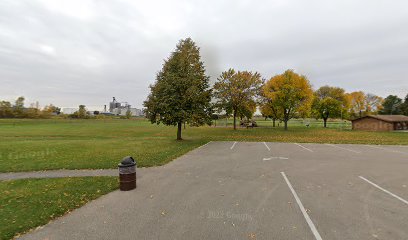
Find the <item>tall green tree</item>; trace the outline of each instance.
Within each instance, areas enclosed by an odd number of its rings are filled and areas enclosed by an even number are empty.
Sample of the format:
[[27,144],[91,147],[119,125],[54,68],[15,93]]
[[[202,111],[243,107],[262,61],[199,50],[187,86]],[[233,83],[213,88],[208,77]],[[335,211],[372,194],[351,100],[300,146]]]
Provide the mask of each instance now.
[[324,121],[324,127],[327,127],[327,122],[328,118],[340,117],[346,104],[347,99],[344,89],[338,87],[322,86],[314,94],[314,98],[312,106],[312,111],[314,115],[317,119],[321,117]]
[[211,123],[212,108],[210,103],[211,99],[211,89],[209,89],[209,78],[206,74],[204,64],[201,60],[199,48],[195,44],[192,39],[188,38],[179,42],[176,47],[175,51],[171,53],[170,57],[165,61],[161,70],[156,77],[156,82],[150,86],[151,91],[147,99],[144,103],[146,116],[153,123],[177,126],[177,140],[182,140],[182,124],[186,122],[193,126],[197,126]]
[[402,114],[402,110],[401,108],[403,103],[402,99],[395,95],[388,95],[384,100],[382,104],[382,108],[379,112],[379,114],[388,115]]
[[283,74],[277,75],[273,77],[268,81],[267,81],[263,87],[263,95],[272,102],[273,102],[276,107],[276,111],[278,111],[280,118],[284,123],[285,130],[289,129],[288,128],[288,121],[296,115],[304,115],[303,111],[304,113],[309,112],[310,110],[313,97],[313,92],[309,81],[306,76],[297,74],[292,70],[286,70]]
[[401,110],[402,114],[406,115],[407,117],[408,115],[408,94],[407,94],[404,100],[404,102],[401,106]]
[[237,72],[233,69],[229,69],[229,70],[222,72],[213,87],[214,92],[214,96],[217,102],[216,105],[226,111],[227,114],[233,113],[234,130],[236,130],[236,118],[240,113],[244,113],[248,116],[252,115],[253,106],[260,91],[263,81],[260,74],[256,72],[255,73],[248,71],[239,71]]

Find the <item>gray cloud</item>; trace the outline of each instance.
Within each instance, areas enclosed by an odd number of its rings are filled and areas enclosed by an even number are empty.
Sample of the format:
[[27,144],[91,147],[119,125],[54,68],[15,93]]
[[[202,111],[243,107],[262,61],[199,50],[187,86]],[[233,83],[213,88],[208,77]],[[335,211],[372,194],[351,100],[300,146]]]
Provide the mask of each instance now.
[[408,5],[407,1],[327,1],[319,0],[303,1],[297,0],[255,1],[133,1],[129,0],[111,1],[72,0],[68,1],[44,0],[28,0],[24,1],[2,0],[0,4],[0,99],[11,100],[21,95],[27,96],[28,102],[39,101],[43,104],[53,103],[62,106],[75,106],[82,104],[89,106],[104,106],[113,95],[140,108],[148,93],[148,86],[152,83],[163,62],[181,38],[192,37],[201,48],[203,59],[213,82],[220,72],[230,67],[242,70],[259,71],[266,79],[289,68],[307,75],[315,88],[326,84],[343,87],[348,91],[361,90],[381,95],[396,94],[402,97],[408,92],[408,16],[406,12]]

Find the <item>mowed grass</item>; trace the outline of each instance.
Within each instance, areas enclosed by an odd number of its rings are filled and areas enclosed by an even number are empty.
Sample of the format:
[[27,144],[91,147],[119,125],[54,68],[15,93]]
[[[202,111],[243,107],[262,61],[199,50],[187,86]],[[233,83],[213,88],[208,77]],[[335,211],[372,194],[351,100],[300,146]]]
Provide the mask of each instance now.
[[[217,127],[204,127],[183,129],[183,141],[175,141],[176,127],[170,127],[153,125],[145,120],[123,120],[117,119],[95,120],[64,120],[60,119],[44,120],[4,120],[0,121],[0,172],[41,170],[52,169],[86,169],[115,168],[120,160],[125,156],[130,155],[135,157],[139,166],[146,167],[164,164],[181,155],[210,141],[256,141],[289,142],[340,143],[382,144],[408,144],[408,133],[376,132],[364,132],[350,131],[350,123],[340,122],[330,122],[327,129],[322,128],[322,123],[318,121],[309,121],[297,120],[291,121],[288,131],[284,131],[281,123],[279,127],[273,128],[271,122],[258,119],[260,128],[231,130],[233,128]],[[0,182],[0,239],[9,239],[16,235],[46,223],[52,219],[83,205],[87,202],[111,191],[118,188],[116,177],[88,177],[86,178],[37,179],[6,181]],[[310,123],[310,127],[305,127],[305,123]],[[219,120],[217,125],[222,125]]]
[[156,125],[144,120],[107,119],[103,120],[67,120],[61,119],[39,120],[4,120],[0,121],[0,172],[23,171],[57,169],[90,169],[115,168],[120,160],[124,157],[130,155],[136,158],[139,167],[146,167],[162,165],[209,141],[255,141],[288,142],[337,143],[378,144],[408,144],[408,133],[392,132],[374,132],[352,131],[349,123],[333,122],[329,124],[329,128],[324,129],[321,122],[313,121],[308,129],[305,125],[308,121],[296,120],[291,122],[288,131],[283,131],[282,124],[274,129],[269,121],[257,120],[261,128],[232,130],[232,128],[218,127],[188,127],[183,130],[183,141],[176,141],[176,128],[160,125]]
[[81,178],[40,179],[31,179],[7,181],[0,181],[0,239],[10,239],[17,235],[24,233],[33,228],[47,223],[52,219],[61,216],[70,211],[81,206],[90,201],[118,188],[117,178],[113,177],[83,177]]

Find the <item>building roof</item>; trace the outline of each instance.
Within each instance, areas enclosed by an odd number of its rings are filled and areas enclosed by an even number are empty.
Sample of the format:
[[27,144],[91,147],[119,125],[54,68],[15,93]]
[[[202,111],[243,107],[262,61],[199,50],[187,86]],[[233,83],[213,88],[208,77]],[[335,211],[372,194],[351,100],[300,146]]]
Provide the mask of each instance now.
[[408,121],[408,116],[402,115],[369,115],[361,118],[355,119],[352,121],[359,120],[365,118],[373,118],[384,121],[389,122],[403,122]]

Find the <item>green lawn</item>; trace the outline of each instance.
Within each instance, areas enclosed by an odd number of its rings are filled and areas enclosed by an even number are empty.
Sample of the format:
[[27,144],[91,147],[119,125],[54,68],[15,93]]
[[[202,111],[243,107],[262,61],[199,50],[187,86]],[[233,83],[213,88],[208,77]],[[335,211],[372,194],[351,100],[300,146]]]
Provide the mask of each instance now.
[[[117,119],[95,120],[65,120],[61,119],[49,120],[4,120],[0,121],[0,172],[40,170],[53,169],[87,169],[114,168],[123,156],[131,155],[135,157],[140,167],[146,167],[164,164],[181,155],[209,141],[265,141],[290,142],[341,143],[382,144],[408,144],[408,134],[391,132],[366,132],[350,131],[350,123],[332,122],[327,129],[322,128],[322,122],[297,120],[291,121],[288,131],[284,131],[281,123],[280,127],[272,128],[271,121],[257,120],[262,128],[232,130],[231,128],[219,127],[187,127],[183,132],[184,141],[176,141],[176,128],[159,125],[153,125],[144,120],[129,120]],[[310,128],[304,126],[305,122],[310,122]]]
[[83,205],[89,201],[118,188],[117,178],[113,177],[86,177],[82,178],[39,179],[16,180],[12,181],[0,181],[0,239],[10,239],[17,234],[20,234],[38,226],[46,224],[52,219],[68,212]]
[[[183,141],[176,141],[176,127],[170,127],[153,125],[144,120],[126,120],[116,119],[94,120],[66,120],[62,119],[40,120],[32,120],[0,119],[0,172],[41,170],[52,169],[84,169],[115,168],[123,156],[131,155],[135,157],[139,166],[149,166],[162,165],[191,150],[210,141],[257,141],[335,143],[390,144],[408,144],[408,133],[382,132],[363,132],[351,131],[349,122],[334,121],[329,123],[327,129],[322,128],[322,122],[310,120],[294,120],[290,122],[288,131],[282,130],[282,125],[273,129],[271,121],[256,119],[261,127],[252,129],[239,129],[235,132],[232,128],[218,127],[209,127],[189,128],[183,130]],[[84,178],[40,179],[5,181],[0,182],[0,239],[11,239],[15,234],[25,232],[32,228],[45,224],[50,220],[84,204],[88,201],[96,198],[117,188],[117,181],[115,177],[90,177]],[[218,126],[225,125],[225,121],[217,121]],[[310,127],[305,127],[306,123],[310,123]],[[227,126],[232,126],[229,120]]]

